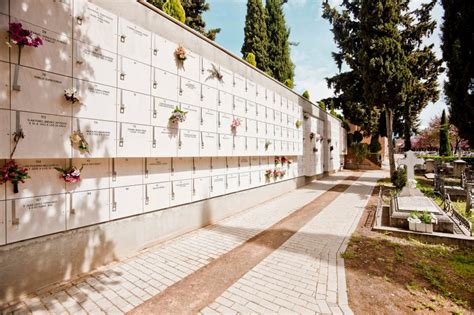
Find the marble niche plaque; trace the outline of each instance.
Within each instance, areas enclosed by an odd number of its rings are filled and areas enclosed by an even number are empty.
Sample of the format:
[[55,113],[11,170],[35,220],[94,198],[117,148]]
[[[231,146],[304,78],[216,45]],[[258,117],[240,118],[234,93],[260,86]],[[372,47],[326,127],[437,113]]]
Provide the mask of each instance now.
[[227,171],[227,159],[224,157],[212,157],[211,160],[211,174],[212,176],[219,175],[225,175]]
[[252,156],[250,159],[250,170],[253,171],[259,171],[260,169],[260,160],[258,156]]
[[122,122],[134,123],[139,124],[149,125],[151,121],[150,109],[151,103],[151,97],[147,95],[129,91],[120,89],[117,92],[117,106],[116,110],[117,116],[117,121]]
[[[63,32],[59,34],[27,23],[23,23],[25,29],[29,29],[36,35],[41,37],[43,41],[43,45],[37,48],[31,47],[23,47],[21,55],[21,65],[30,67],[45,71],[57,73],[62,75],[71,76],[72,60],[72,46],[71,39],[64,34]],[[13,62],[17,64],[18,58],[18,47],[11,48],[11,57]],[[18,75],[20,81],[22,76],[21,71]]]
[[139,185],[143,184],[144,170],[143,171],[144,163],[143,158],[113,158],[111,161],[111,187],[130,186],[135,185]]
[[182,123],[180,123],[180,129],[186,129],[190,130],[199,131],[200,130],[201,120],[201,108],[194,106],[182,103],[181,106],[181,110],[187,112],[186,117],[186,121]]
[[250,157],[239,157],[239,171],[241,172],[245,172],[250,171]]
[[[11,130],[10,134],[13,135],[15,131],[22,129],[25,137],[19,141],[13,157],[16,158],[66,158],[71,157],[71,147],[69,137],[71,133],[71,118],[69,117],[15,111],[11,111]],[[11,145],[13,145],[13,137],[11,137]]]
[[227,167],[226,173],[237,173],[240,171],[239,158],[237,157],[227,157],[226,160],[226,169]]
[[232,94],[233,90],[233,72],[228,69],[224,67],[220,66],[220,72],[222,76],[222,80],[218,82],[218,86],[219,90],[222,90]]
[[233,118],[234,117],[230,114],[219,112],[218,119],[218,132],[221,134],[226,134],[230,135],[231,133],[231,126]]
[[244,136],[233,136],[233,156],[236,156],[247,155],[247,146],[246,137]]
[[275,121],[275,113],[273,108],[267,107],[266,106],[266,110],[265,121],[272,123]]
[[216,63],[214,63],[205,58],[201,57],[200,66],[200,82],[208,86],[213,88],[217,88],[218,82],[218,80],[212,77],[211,72],[214,68],[218,70],[219,72],[219,65]]
[[[6,188],[5,186],[7,185],[3,185],[1,186],[0,187],[0,202],[6,199]],[[4,165],[7,161],[5,160],[0,160],[0,167],[3,167]]]
[[200,56],[192,51],[188,49],[187,50],[185,46],[186,52],[186,57],[187,57],[182,66],[178,66],[178,74],[183,77],[199,82],[200,78]]
[[178,99],[180,102],[190,104],[196,106],[200,105],[201,97],[201,90],[200,83],[183,77],[179,77],[179,95]]
[[159,68],[168,72],[175,74],[177,73],[177,66],[175,57],[174,52],[178,45],[154,33],[152,36],[152,63],[153,67]]
[[122,18],[119,18],[118,45],[118,55],[126,56],[132,59],[148,65],[152,64],[151,63],[151,32],[140,27]]
[[0,14],[9,14],[9,1],[3,1],[1,2],[0,3]]
[[81,174],[81,181],[77,183],[66,183],[66,190],[72,192],[92,190],[110,188],[110,167],[109,163],[110,159],[106,158],[86,159],[78,158],[66,160],[66,166],[74,166],[82,169]]
[[232,94],[223,91],[219,91],[218,94],[218,104],[217,108],[219,112],[222,112],[230,114],[233,112],[233,98]]
[[179,89],[178,84],[178,76],[170,72],[157,68],[153,68],[152,87],[151,92],[153,96],[162,98],[174,101],[178,101],[178,93]]
[[265,87],[262,86],[257,84],[256,87],[256,102],[259,104],[265,105],[266,103],[266,91]]
[[86,0],[75,0],[74,7],[74,38],[82,42],[113,52],[117,52],[117,16],[102,8]]
[[215,156],[218,154],[218,134],[214,133],[206,132],[200,132],[201,136],[200,150],[200,154],[198,154],[202,157],[206,156],[210,157]]
[[278,155],[282,154],[282,141],[280,140],[274,140],[274,154]]
[[110,193],[109,189],[102,189],[97,190],[74,192],[66,195],[67,199],[66,204],[66,222],[68,230],[107,221],[110,219]]
[[201,84],[201,92],[200,107],[213,110],[217,110],[218,98],[218,93],[217,89],[208,86],[204,84]]
[[113,121],[116,120],[116,88],[91,82],[79,80],[75,79],[73,85],[79,93],[80,97],[80,101],[72,105],[74,117],[93,119],[109,120]]
[[246,89],[245,98],[253,103],[254,102],[256,101],[256,83],[253,81],[249,79],[247,79],[246,82]]
[[179,130],[179,139],[178,156],[184,157],[188,157],[199,156],[200,140],[200,131],[183,130]]
[[171,162],[172,164],[172,168],[171,175],[170,179],[174,181],[176,180],[180,180],[189,179],[192,177],[193,167],[193,159],[191,158],[173,158]]
[[72,33],[72,0],[65,0],[61,1],[53,0],[14,0],[16,1],[11,1],[10,14],[14,17],[58,33],[62,33],[66,36],[71,37]]
[[239,190],[243,190],[251,187],[251,179],[250,172],[241,172],[239,175]]
[[[264,177],[264,172],[260,171],[254,171],[250,172],[250,177],[251,185],[249,186],[254,187],[259,186],[263,184],[264,184],[264,180],[265,176]],[[263,182],[262,180],[263,177]]]
[[[64,168],[66,164],[64,159],[39,159],[35,160],[29,159],[18,159],[16,161],[19,166],[27,168],[31,178],[22,183],[19,184],[19,193],[13,193],[13,187],[11,183],[7,183],[7,199],[24,198],[45,195],[52,195],[65,193],[66,183],[60,178],[60,174],[54,167]],[[48,186],[44,184],[48,182]]]
[[245,117],[249,118],[256,119],[257,115],[257,104],[254,102],[248,101],[247,99],[247,103]]
[[164,99],[158,98],[154,98],[152,104],[152,111],[151,120],[152,124],[162,127],[166,127],[170,126],[169,119],[174,109],[179,106],[177,102],[171,101]]
[[258,155],[259,153],[258,142],[258,138],[252,137],[248,137],[246,138],[247,144],[247,148],[246,155],[252,156],[254,155]]
[[[282,121],[282,114],[280,110],[275,110],[274,112],[274,116],[275,118],[274,119],[275,123],[280,125],[281,127]],[[286,122],[285,123],[286,125]]]
[[112,220],[116,219],[130,216],[138,214],[143,212],[144,202],[143,194],[144,192],[144,185],[137,185],[135,186],[129,186],[113,188],[110,189],[111,197],[111,204],[110,219]]
[[170,180],[171,166],[171,158],[145,158],[144,163],[144,171],[145,175],[144,178],[144,182],[147,183],[167,182]]
[[4,200],[0,200],[0,245],[2,245],[6,244],[6,224],[5,220],[6,216],[5,210],[6,212],[6,203]]
[[227,174],[226,179],[226,193],[230,193],[235,192],[240,190],[239,175],[238,173],[233,173],[235,174]]
[[221,156],[232,156],[233,148],[233,136],[228,134],[219,134],[218,151],[218,155]]
[[245,119],[246,124],[245,126],[246,131],[245,133],[247,136],[256,137],[258,136],[257,129],[258,131],[257,125],[257,121],[252,119],[246,118],[248,119]]
[[247,109],[246,106],[246,101],[245,99],[234,95],[234,101],[233,114],[239,116],[245,116],[246,114]]
[[10,141],[11,143],[10,136],[10,123],[11,115],[9,110],[1,110],[0,108],[0,159],[5,159],[9,158],[10,154]]
[[215,133],[217,132],[218,112],[209,109],[203,108],[200,109],[201,117],[200,121],[201,123],[200,130],[206,132],[210,132]]
[[234,75],[234,86],[233,91],[234,95],[243,96],[245,96],[246,92],[246,81],[244,77],[236,73]]
[[193,160],[193,170],[192,177],[195,178],[206,177],[210,176],[211,164],[211,159],[208,157],[194,157]]
[[74,40],[74,51],[73,74],[75,78],[116,87],[117,77],[117,55],[111,52],[96,46],[87,45],[78,41]]
[[267,151],[265,148],[266,139],[264,138],[258,138],[257,141],[257,155],[267,155],[268,150],[270,150],[270,148],[269,146]]
[[261,121],[257,121],[257,127],[256,125],[257,135],[259,137],[265,137],[266,135],[266,123]]
[[118,63],[119,61],[119,66],[117,74],[118,88],[130,90],[144,94],[150,94],[151,84],[151,66],[119,55]]
[[117,126],[118,130],[117,149],[117,157],[139,157],[150,156],[151,150],[152,140],[152,127],[147,125],[143,125],[123,123],[118,123]]
[[210,197],[210,192],[211,178],[209,177],[202,177],[200,178],[196,178],[192,179],[192,185],[193,189],[192,194],[192,201],[197,201],[207,199]]
[[171,182],[162,182],[158,183],[152,183],[144,185],[144,211],[149,212],[158,210],[166,208],[170,206],[171,190]]
[[156,157],[173,157],[177,156],[178,145],[179,137],[179,132],[177,129],[173,129],[165,127],[153,127],[152,130],[153,139],[155,139],[155,145],[152,141],[151,156]]
[[171,204],[169,205],[174,206],[184,204],[192,202],[192,182],[191,178],[186,180],[181,180],[173,181],[171,187]]
[[66,226],[65,217],[65,193],[59,195],[55,195],[7,200],[6,204],[7,230],[7,243],[17,242],[18,241],[58,232],[65,230]]
[[73,119],[73,131],[80,131],[84,134],[85,138],[89,145],[89,153],[82,152],[75,147],[72,150],[72,154],[74,158],[85,157],[115,157],[117,153],[116,141],[117,123],[108,121],[85,119],[75,118],[77,119]]
[[258,121],[266,121],[266,116],[265,118],[266,112],[266,107],[264,105],[260,104],[257,103],[256,108],[256,117]]
[[211,177],[211,186],[210,197],[220,196],[221,195],[225,194],[226,190],[226,175],[217,175]]
[[265,171],[271,168],[274,168],[274,160],[273,156],[269,157],[270,156],[261,156],[260,159],[260,170]]
[[[11,106],[12,110],[35,112],[56,115],[71,116],[73,105],[64,99],[64,90],[72,87],[72,79],[67,77],[33,69],[20,66],[19,71],[18,83],[21,87],[20,91],[13,90],[11,93]],[[12,65],[12,74],[15,70],[15,66]],[[14,80],[12,76],[12,85]]]
[[[7,32],[9,28],[8,23],[9,25],[9,18],[8,16],[1,13],[0,14],[0,39],[2,43],[5,43],[9,41],[9,37],[8,32]],[[10,50],[8,46],[4,44],[0,46],[0,61],[8,62],[9,60],[10,54]],[[0,8],[5,2],[8,7],[8,1],[0,1]],[[7,67],[7,70],[2,69],[2,74],[3,74],[7,73],[8,69]],[[8,82],[8,78],[4,78]]]

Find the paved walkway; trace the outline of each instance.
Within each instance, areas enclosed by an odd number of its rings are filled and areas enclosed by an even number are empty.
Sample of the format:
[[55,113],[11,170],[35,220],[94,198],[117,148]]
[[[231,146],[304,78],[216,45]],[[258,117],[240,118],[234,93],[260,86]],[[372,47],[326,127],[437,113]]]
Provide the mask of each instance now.
[[130,312],[137,314],[196,313],[208,314],[223,313],[351,313],[347,300],[343,260],[339,253],[344,251],[349,236],[355,228],[377,179],[383,176],[382,172],[369,172],[356,174],[344,172],[324,179],[240,213],[213,226],[190,233],[171,241],[146,250],[131,258],[105,267],[90,275],[65,285],[47,288],[8,310],[21,313],[118,314]]

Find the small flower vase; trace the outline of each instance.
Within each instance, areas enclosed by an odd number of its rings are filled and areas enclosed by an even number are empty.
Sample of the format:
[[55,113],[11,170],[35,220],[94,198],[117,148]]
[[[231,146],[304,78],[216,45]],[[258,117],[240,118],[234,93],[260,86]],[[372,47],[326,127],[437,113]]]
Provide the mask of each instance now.
[[18,182],[14,183],[13,184],[13,192],[16,193],[14,194],[19,193],[19,187]]

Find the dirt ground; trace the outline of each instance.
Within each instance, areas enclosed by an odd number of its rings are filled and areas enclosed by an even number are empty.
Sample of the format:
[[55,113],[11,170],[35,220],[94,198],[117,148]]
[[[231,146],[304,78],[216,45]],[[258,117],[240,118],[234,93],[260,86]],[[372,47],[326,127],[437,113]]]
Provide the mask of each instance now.
[[375,214],[378,189],[376,187],[356,231],[353,235],[346,251],[342,255],[345,259],[350,308],[357,314],[474,314],[474,251],[470,249],[462,249],[440,245],[434,245],[424,244],[412,239],[404,239],[385,234],[370,231]]

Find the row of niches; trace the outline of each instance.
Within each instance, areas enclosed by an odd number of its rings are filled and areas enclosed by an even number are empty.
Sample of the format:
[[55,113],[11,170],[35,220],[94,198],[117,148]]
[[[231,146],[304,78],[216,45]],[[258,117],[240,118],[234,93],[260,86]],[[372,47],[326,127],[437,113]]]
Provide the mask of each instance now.
[[19,193],[13,194],[12,184],[8,183],[6,187],[1,186],[4,200],[0,202],[0,244],[9,243],[53,233],[163,209],[274,183],[302,176],[301,164],[296,157],[235,157],[229,158],[158,159],[74,159],[69,161],[53,159],[43,160],[17,160],[18,168],[26,168],[30,178],[18,185]]
[[[8,48],[3,47],[0,53],[0,60],[10,61],[25,66],[58,75],[75,78],[112,87],[116,87],[144,94],[182,102],[197,106],[206,95],[211,103],[214,94],[218,91],[252,102],[277,110],[299,119],[303,115],[300,106],[254,82],[213,63],[189,51],[185,53],[185,60],[179,62],[174,51],[179,45],[168,41],[156,35],[153,36],[154,49],[150,48],[152,36],[138,26],[134,26],[122,19],[118,22],[111,22],[106,13],[101,13],[98,7],[83,1],[82,5],[93,7],[90,18],[75,20],[74,25],[89,30],[94,40],[87,40],[87,35],[75,34],[74,40],[54,22],[46,23],[37,17],[39,11],[45,11],[44,7],[32,10],[43,2],[45,7],[51,7],[46,14],[62,6],[61,2],[51,1],[30,2],[27,11],[15,9],[23,0],[14,2],[11,21],[19,20],[24,28],[43,39],[42,44],[37,47],[23,46],[20,60],[17,47],[12,47],[10,58]],[[22,85],[24,68],[15,65],[12,77],[14,89],[20,88],[30,81]],[[123,24],[120,29],[130,34],[113,36],[118,31],[108,30],[104,24]],[[136,55],[146,54],[157,57],[157,62],[144,63],[143,58]],[[8,16],[0,16],[0,24],[5,32],[8,28]],[[113,44],[106,43],[115,37],[117,42]],[[45,28],[45,26],[59,28],[53,31]],[[118,46],[119,53],[110,48]],[[128,46],[121,52],[122,45]],[[221,102],[228,96],[222,95]],[[75,88],[71,81],[70,88]],[[149,38],[150,44],[145,44]],[[86,25],[91,22],[94,26]]]
[[[257,133],[240,125],[235,127],[233,133],[231,124],[237,124],[230,114],[227,124],[221,126],[222,130],[216,129],[224,133],[191,130],[180,128],[163,127],[77,118],[6,110],[0,110],[0,158],[67,158],[92,157],[96,158],[105,157],[171,157],[254,156],[287,155],[303,155],[302,132],[294,132],[276,125],[264,124]],[[281,130],[286,130],[284,135]],[[265,134],[259,132],[264,130]]]
[[[63,116],[124,122],[148,125],[167,126],[173,110],[177,107],[186,112],[189,119],[183,127],[192,130],[200,130],[199,123],[206,123],[211,128],[216,128],[220,118],[219,112],[226,116],[233,115],[242,121],[246,120],[264,123],[272,123],[295,131],[301,128],[302,121],[289,114],[244,99],[227,93],[215,90],[209,95],[206,91],[205,96],[195,95],[194,102],[186,102],[191,100],[184,98],[179,102],[80,80],[65,77],[21,66],[21,75],[16,84],[21,84],[20,90],[9,90],[8,63],[0,63],[0,108]],[[217,132],[217,130],[206,129],[202,131]],[[69,88],[72,84],[77,88]]]

